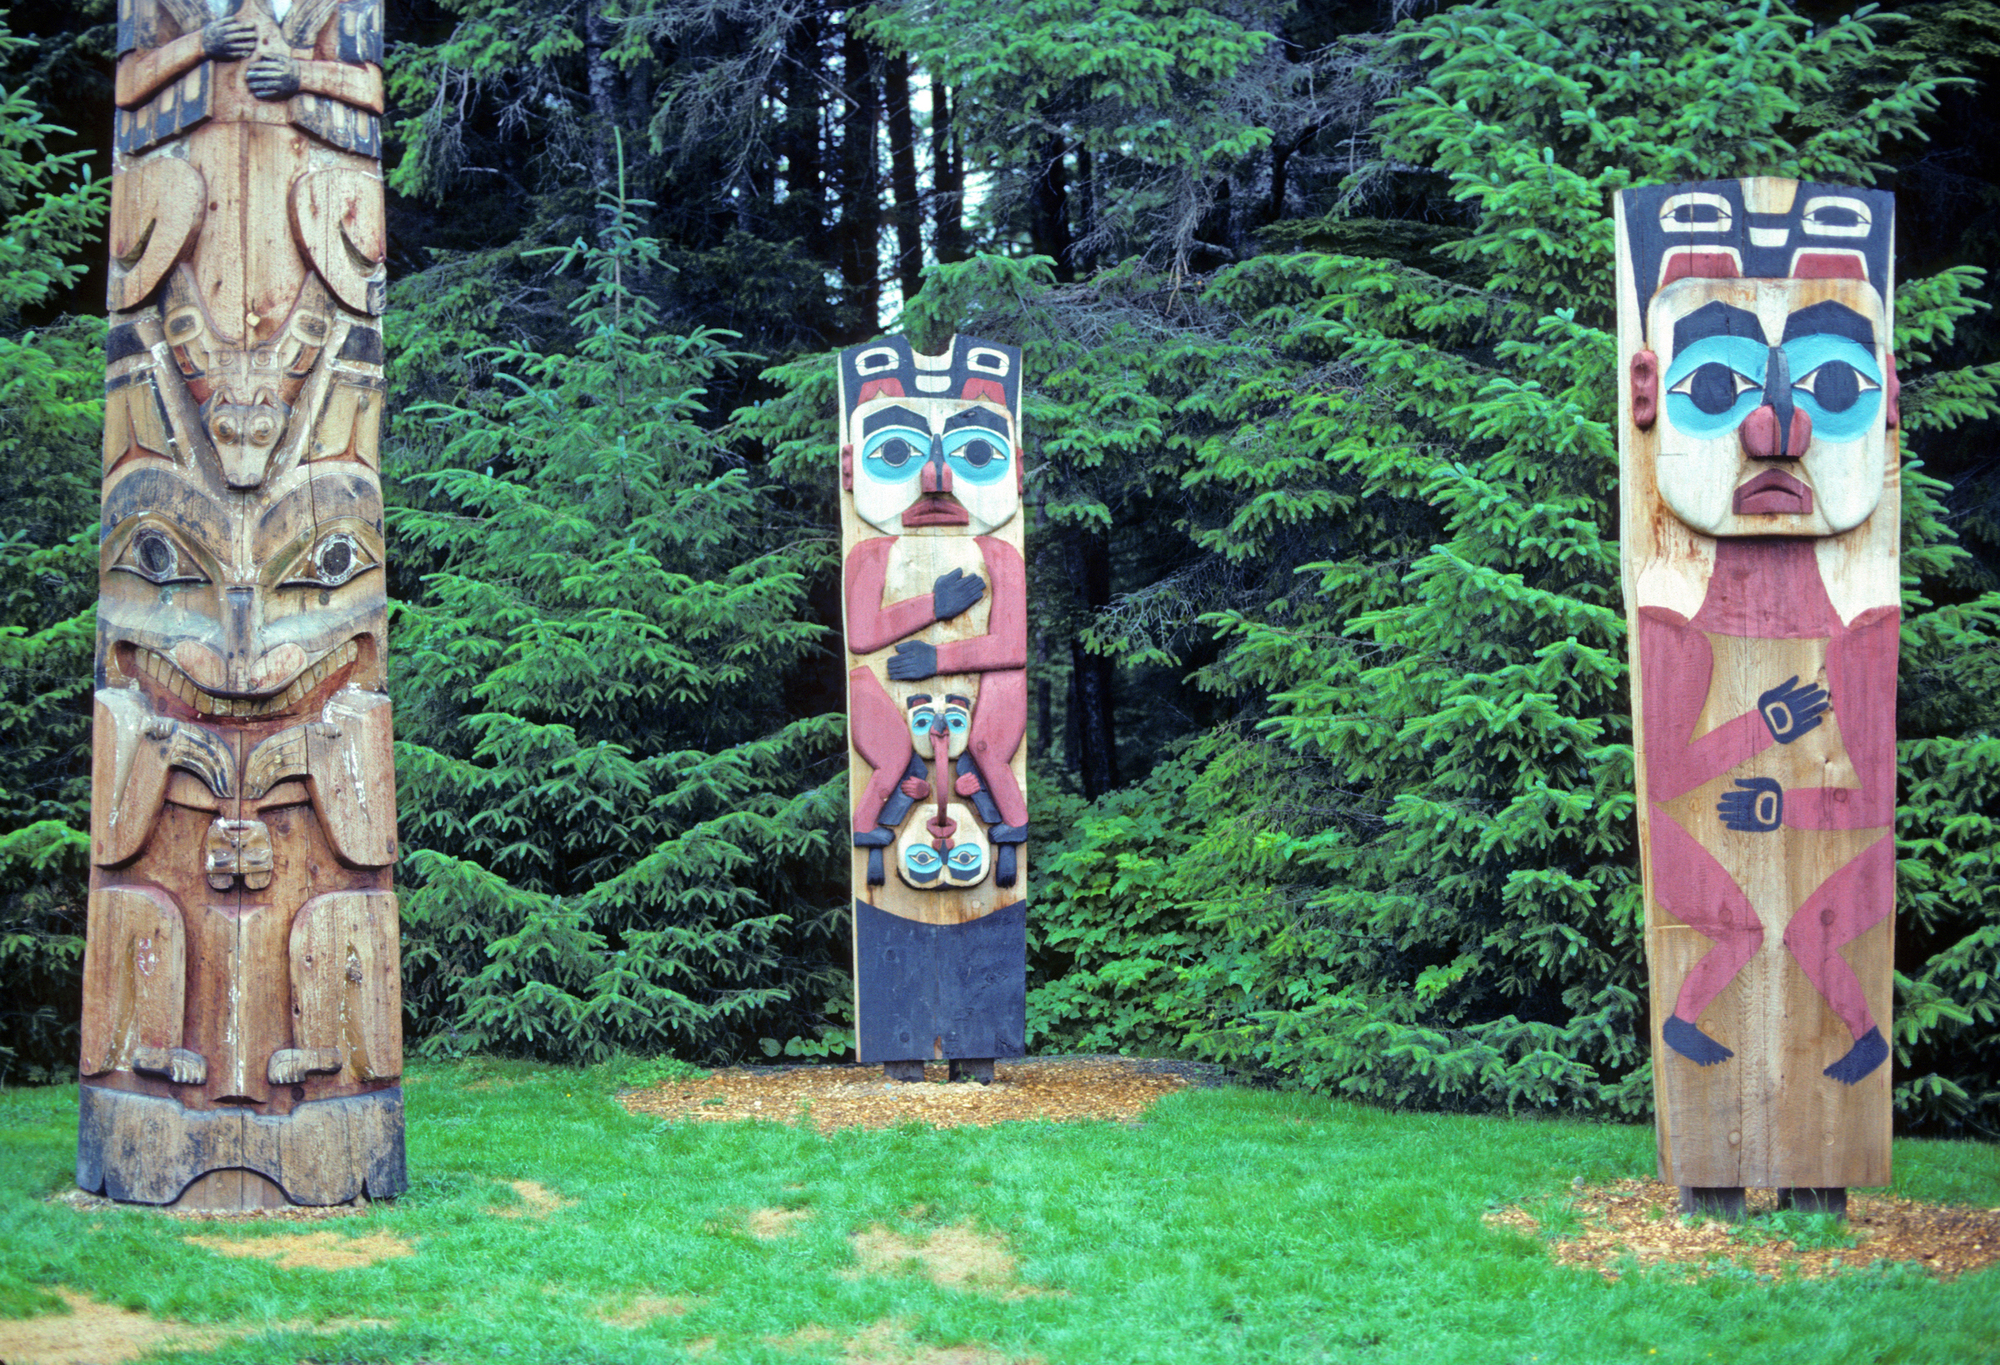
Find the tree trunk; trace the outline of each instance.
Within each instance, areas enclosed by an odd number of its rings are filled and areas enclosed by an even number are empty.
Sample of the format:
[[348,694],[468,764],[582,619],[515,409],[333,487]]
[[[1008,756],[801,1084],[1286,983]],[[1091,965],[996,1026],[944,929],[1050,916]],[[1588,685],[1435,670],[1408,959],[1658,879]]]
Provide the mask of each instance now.
[[793,28],[787,40],[788,65],[785,91],[786,115],[781,149],[786,159],[786,200],[800,204],[794,224],[810,257],[829,266],[834,263],[827,226],[828,218],[822,156],[822,26],[818,15],[808,13]]
[[615,132],[619,125],[618,113],[617,70],[607,56],[611,41],[610,25],[604,19],[604,0],[592,0],[586,7],[584,21],[584,40],[587,84],[594,124],[592,135],[592,174],[597,200],[595,220],[600,238],[614,224],[615,212],[603,197],[615,187],[616,167],[613,148]]
[[1030,196],[1032,250],[1053,260],[1056,280],[1066,283],[1075,279],[1072,247],[1074,240],[1069,222],[1068,173],[1065,150],[1059,139],[1051,138],[1044,143],[1042,160]]
[[[1070,726],[1080,783],[1085,797],[1093,800],[1119,785],[1113,710],[1113,660],[1088,651],[1080,638],[1071,641],[1073,680]],[[1105,534],[1072,528],[1067,535],[1070,579],[1088,613],[1108,606],[1111,596],[1110,549]]]
[[880,190],[876,148],[879,117],[877,51],[858,29],[859,8],[847,10],[842,49],[845,111],[841,153],[841,219],[838,234],[841,271],[850,312],[850,340],[859,341],[874,335],[880,325]]
[[942,80],[932,79],[932,149],[936,231],[934,247],[936,259],[941,263],[963,261],[969,254],[963,220],[963,171],[961,143],[953,124],[950,92]]
[[922,212],[918,188],[915,139],[909,96],[909,64],[906,55],[886,55],[883,70],[885,101],[891,153],[891,177],[897,245],[896,269],[905,305],[921,290],[923,282]]

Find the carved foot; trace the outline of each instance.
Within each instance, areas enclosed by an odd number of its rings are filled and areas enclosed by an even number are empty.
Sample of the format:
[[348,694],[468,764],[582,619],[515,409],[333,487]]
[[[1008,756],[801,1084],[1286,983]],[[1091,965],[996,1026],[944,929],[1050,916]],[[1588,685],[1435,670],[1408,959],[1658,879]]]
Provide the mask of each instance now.
[[1707,1035],[1694,1024],[1675,1015],[1669,1018],[1662,1029],[1662,1041],[1676,1052],[1699,1066],[1710,1066],[1726,1060],[1734,1055],[1733,1051]]
[[1855,1042],[1850,1050],[1841,1059],[1825,1069],[1823,1074],[1842,1083],[1853,1085],[1876,1069],[1888,1056],[1889,1049],[1880,1032],[1879,1027],[1875,1027]]
[[308,1074],[337,1072],[341,1066],[341,1055],[337,1048],[296,1048],[278,1050],[271,1055],[267,1069],[268,1080],[274,1085],[289,1085],[301,1083]]
[[200,1054],[184,1048],[140,1047],[134,1050],[132,1060],[133,1071],[162,1076],[176,1084],[197,1085],[204,1083],[206,1076],[206,1061]]
[[1001,887],[1013,887],[1018,879],[1017,844],[999,844],[994,847],[995,859],[995,883]]

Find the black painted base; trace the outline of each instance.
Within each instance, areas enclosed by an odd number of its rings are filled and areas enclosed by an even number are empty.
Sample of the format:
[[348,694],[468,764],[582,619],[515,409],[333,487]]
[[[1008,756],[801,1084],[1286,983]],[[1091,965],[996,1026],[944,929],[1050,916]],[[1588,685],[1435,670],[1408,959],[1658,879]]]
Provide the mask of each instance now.
[[866,1063],[960,1059],[989,1059],[1022,1055],[1025,1034],[1026,902],[1018,902],[963,925],[935,925],[906,920],[858,900],[855,905],[857,989],[857,1060]]
[[881,1063],[885,1080],[894,1082],[911,1083],[923,1082],[926,1078],[925,1065],[921,1060],[900,1060]]
[[990,1086],[994,1079],[994,1058],[959,1058],[949,1062],[948,1079],[953,1082],[971,1081]]
[[1792,1187],[1778,1190],[1778,1208],[1793,1209],[1809,1213],[1830,1214],[1844,1219],[1847,1215],[1847,1190],[1843,1187]]
[[1683,1215],[1701,1215],[1741,1222],[1746,1216],[1745,1188],[1741,1187],[1701,1187],[1683,1186],[1679,1188],[1680,1210]]

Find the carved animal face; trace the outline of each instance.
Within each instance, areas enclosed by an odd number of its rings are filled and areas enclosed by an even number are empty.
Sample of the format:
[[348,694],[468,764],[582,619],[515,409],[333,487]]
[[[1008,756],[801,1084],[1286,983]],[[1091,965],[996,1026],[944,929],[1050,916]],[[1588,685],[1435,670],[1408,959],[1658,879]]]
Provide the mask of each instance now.
[[105,532],[100,551],[100,652],[109,682],[136,679],[162,714],[211,720],[237,716],[260,720],[305,712],[346,682],[381,687],[380,647],[386,619],[380,495],[371,474],[351,464],[305,465],[266,489],[267,498],[212,491],[174,469],[150,462],[113,477],[105,496]]
[[1855,528],[1872,515],[1882,496],[1886,473],[1888,393],[1891,377],[1883,303],[1871,286],[1858,280],[1683,280],[1671,284],[1654,299],[1648,320],[1659,358],[1661,400],[1657,430],[1657,481],[1662,499],[1675,516],[1694,529],[1713,536],[1832,535]]
[[899,876],[904,883],[917,890],[949,890],[975,886],[986,879],[992,864],[991,848],[984,833],[965,805],[951,802],[942,821],[935,816],[935,807],[921,807],[898,837],[896,863]]

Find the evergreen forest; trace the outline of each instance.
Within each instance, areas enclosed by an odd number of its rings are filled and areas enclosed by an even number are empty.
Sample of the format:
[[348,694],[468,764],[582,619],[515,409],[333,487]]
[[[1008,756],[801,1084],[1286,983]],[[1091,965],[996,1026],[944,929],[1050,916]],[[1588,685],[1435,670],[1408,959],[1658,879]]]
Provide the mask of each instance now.
[[[1636,183],[1772,174],[1893,189],[1905,472],[1895,1067],[1897,1122],[1909,1132],[2000,1134],[2000,315],[2000,3],[1942,0],[1883,8],[1825,0],[387,0],[390,417],[384,427],[407,1034],[425,1056],[840,1058],[851,1044],[834,351],[891,330],[932,348],[957,331],[1024,348],[1030,616],[1030,1045],[1041,1051],[1173,1053],[1385,1105],[1646,1117],[1651,1105],[1624,612],[1618,584],[1613,192]],[[0,27],[0,1082],[65,1078],[75,1063],[83,934],[115,0],[16,0]]]

